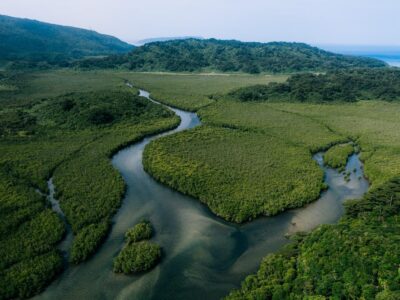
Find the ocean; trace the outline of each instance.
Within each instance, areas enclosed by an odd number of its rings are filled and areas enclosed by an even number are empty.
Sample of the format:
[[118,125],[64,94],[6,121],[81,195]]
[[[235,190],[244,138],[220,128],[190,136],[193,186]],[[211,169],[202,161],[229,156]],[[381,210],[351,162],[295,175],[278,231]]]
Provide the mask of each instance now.
[[390,65],[396,67],[400,67],[400,46],[368,46],[364,45],[360,46],[352,45],[316,45],[316,46],[325,50],[337,53],[349,55],[362,56],[374,58],[384,61]]

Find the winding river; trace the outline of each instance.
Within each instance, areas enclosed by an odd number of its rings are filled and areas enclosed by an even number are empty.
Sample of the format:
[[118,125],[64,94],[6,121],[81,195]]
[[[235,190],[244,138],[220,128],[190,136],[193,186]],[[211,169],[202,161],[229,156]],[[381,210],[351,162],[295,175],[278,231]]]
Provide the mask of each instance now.
[[[288,211],[274,217],[262,218],[243,225],[232,224],[224,221],[214,215],[198,201],[170,189],[158,183],[143,170],[142,163],[143,149],[149,142],[162,136],[198,126],[200,122],[196,114],[177,109],[169,108],[182,118],[179,127],[165,133],[149,137],[118,152],[112,159],[112,165],[120,171],[127,185],[127,191],[121,208],[114,218],[112,230],[107,239],[93,258],[78,266],[71,266],[42,293],[35,298],[42,299],[217,299],[227,294],[232,288],[238,287],[246,275],[256,271],[262,258],[267,254],[276,251],[289,241],[284,236],[299,231],[310,230],[323,223],[336,223],[343,213],[343,203],[345,199],[361,197],[368,190],[368,182],[363,176],[362,165],[356,153],[349,158],[346,170],[351,172],[350,181],[346,182],[343,174],[323,166],[323,153],[318,153],[313,157],[325,172],[325,182],[330,188],[321,194],[320,199],[302,208]],[[112,273],[112,262],[124,243],[124,232],[143,218],[150,219],[155,229],[154,241],[162,245],[165,255],[161,263],[149,272],[136,276],[128,276]],[[140,91],[140,95],[151,100],[148,92]]]

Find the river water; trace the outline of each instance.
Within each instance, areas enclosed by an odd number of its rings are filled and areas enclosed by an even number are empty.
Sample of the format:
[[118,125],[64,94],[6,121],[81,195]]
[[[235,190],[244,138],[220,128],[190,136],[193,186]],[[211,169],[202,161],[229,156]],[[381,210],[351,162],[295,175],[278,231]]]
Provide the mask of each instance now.
[[[226,222],[212,214],[207,208],[196,200],[172,190],[158,183],[143,170],[142,161],[143,149],[149,142],[162,136],[198,126],[200,122],[196,114],[171,108],[181,119],[181,124],[175,129],[165,133],[149,137],[118,152],[112,159],[113,166],[119,170],[127,184],[127,190],[122,206],[114,218],[111,232],[107,239],[92,259],[77,266],[69,266],[37,299],[218,299],[224,296],[233,288],[238,287],[246,275],[256,271],[262,258],[267,254],[276,251],[289,241],[285,238],[286,234],[310,230],[321,224],[336,223],[343,213],[343,203],[345,199],[361,197],[368,190],[368,182],[363,176],[362,164],[355,153],[349,158],[346,170],[351,172],[350,181],[346,182],[343,174],[323,166],[323,153],[318,153],[313,157],[325,172],[325,182],[330,188],[321,194],[320,199],[302,208],[288,211],[277,216],[260,218],[249,223],[241,225]],[[112,262],[124,243],[124,233],[143,218],[150,219],[156,232],[153,240],[163,247],[164,256],[160,264],[150,271],[140,275],[127,276],[112,273]],[[141,96],[149,98],[149,93],[140,90]]]

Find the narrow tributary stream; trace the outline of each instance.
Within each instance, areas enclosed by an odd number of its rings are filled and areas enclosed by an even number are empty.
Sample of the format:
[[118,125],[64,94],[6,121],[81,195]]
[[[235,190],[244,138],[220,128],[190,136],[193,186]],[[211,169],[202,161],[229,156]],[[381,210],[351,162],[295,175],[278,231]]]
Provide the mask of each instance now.
[[[368,182],[363,176],[362,165],[357,154],[352,155],[347,162],[346,170],[351,172],[350,181],[346,182],[343,175],[332,169],[323,166],[323,153],[314,154],[315,160],[325,172],[325,182],[329,187],[318,200],[302,208],[288,211],[277,216],[261,218],[243,225],[228,223],[215,216],[203,205],[196,200],[175,191],[158,183],[143,170],[142,161],[143,150],[149,142],[162,136],[198,126],[200,122],[196,114],[171,108],[181,119],[181,124],[176,129],[146,138],[140,142],[121,150],[112,158],[112,163],[121,173],[127,185],[127,191],[121,208],[114,218],[112,230],[106,241],[92,259],[78,266],[69,266],[60,277],[37,298],[44,299],[218,299],[240,284],[246,275],[256,271],[262,258],[267,254],[276,251],[289,241],[284,236],[299,231],[308,231],[321,224],[336,223],[343,213],[343,203],[345,199],[361,197],[368,190]],[[112,273],[112,261],[123,245],[125,231],[144,218],[150,219],[155,229],[154,241],[162,246],[165,254],[161,263],[151,271],[140,275],[128,276]],[[140,95],[149,99],[149,93],[140,90]]]
[[55,187],[53,183],[53,178],[51,177],[47,182],[47,190],[48,190],[47,194],[42,191],[38,189],[36,190],[40,195],[44,196],[48,200],[52,210],[58,215],[63,222],[65,226],[65,232],[62,240],[58,243],[57,248],[62,252],[64,259],[64,263],[66,267],[68,264],[68,260],[70,247],[73,239],[73,234],[71,226],[69,225],[57,199],[55,197],[56,192],[55,191]]

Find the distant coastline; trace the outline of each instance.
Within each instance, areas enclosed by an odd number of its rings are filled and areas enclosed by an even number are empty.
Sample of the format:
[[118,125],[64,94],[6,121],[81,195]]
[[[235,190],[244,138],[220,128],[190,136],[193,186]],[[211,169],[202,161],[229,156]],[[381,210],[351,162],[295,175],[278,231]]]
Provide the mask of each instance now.
[[379,59],[387,63],[392,66],[400,67],[400,46],[374,46],[360,45],[362,46],[356,45],[315,45],[325,50],[330,51],[337,53],[351,55],[363,56],[368,57]]
[[400,67],[400,55],[392,55],[394,56],[386,55],[381,55],[378,54],[374,55],[365,55],[374,58],[379,59],[386,62],[387,63],[392,66],[399,67]]

